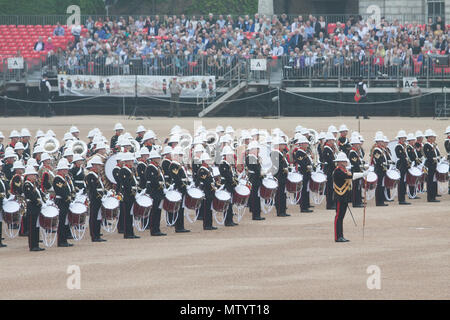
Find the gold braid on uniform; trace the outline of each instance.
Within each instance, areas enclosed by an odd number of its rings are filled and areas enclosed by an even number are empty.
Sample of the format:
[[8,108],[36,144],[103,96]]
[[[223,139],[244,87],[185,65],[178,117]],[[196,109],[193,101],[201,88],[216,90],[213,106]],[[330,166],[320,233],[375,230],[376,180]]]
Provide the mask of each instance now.
[[343,183],[342,187],[338,187],[334,182],[334,191],[335,191],[337,195],[341,196],[345,194],[348,191],[352,189],[352,179],[346,179],[344,185]]

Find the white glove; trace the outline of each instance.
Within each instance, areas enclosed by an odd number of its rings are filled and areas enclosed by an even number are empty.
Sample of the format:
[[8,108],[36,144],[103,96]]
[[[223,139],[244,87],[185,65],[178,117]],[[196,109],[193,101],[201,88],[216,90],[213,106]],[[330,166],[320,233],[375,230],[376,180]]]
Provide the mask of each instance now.
[[353,180],[356,180],[362,178],[364,175],[364,173],[360,172],[356,172],[358,173],[353,173]]

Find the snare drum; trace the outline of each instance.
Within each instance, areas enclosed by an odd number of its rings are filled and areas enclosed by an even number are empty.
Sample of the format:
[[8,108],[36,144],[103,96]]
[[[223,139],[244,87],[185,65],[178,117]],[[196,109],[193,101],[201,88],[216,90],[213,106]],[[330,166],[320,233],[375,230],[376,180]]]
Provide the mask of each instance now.
[[7,224],[9,225],[14,224],[19,224],[20,222],[21,217],[20,212],[20,207],[21,207],[18,201],[14,200],[8,200],[10,201],[5,201],[3,205],[3,221]]
[[138,218],[141,217],[145,218],[148,217],[148,216],[153,204],[153,201],[151,197],[145,194],[139,195],[141,196],[136,197],[136,200],[133,206],[133,215]]
[[416,186],[418,182],[419,182],[422,175],[422,171],[418,168],[416,167],[412,167],[407,171],[406,176],[406,182],[408,186]]
[[42,229],[47,230],[56,231],[58,227],[58,224],[59,210],[56,206],[52,205],[48,205],[42,207],[39,218],[39,224]]
[[225,212],[231,199],[231,196],[229,192],[222,190],[218,190],[215,192],[215,196],[213,200],[212,206],[214,211],[219,212]]
[[83,203],[78,202],[74,202],[69,205],[68,219],[70,226],[81,226],[85,224],[88,209],[86,205]]
[[449,164],[445,162],[442,162],[438,164],[436,170],[436,180],[440,182],[447,182],[449,179],[448,172],[449,174]]
[[309,182],[309,188],[312,193],[322,194],[324,191],[327,179],[326,175],[320,172],[312,172],[310,181]]
[[109,196],[102,200],[102,205],[101,210],[102,218],[108,220],[113,220],[117,218],[119,214],[120,210],[120,203],[118,199],[114,197],[110,196]]
[[378,178],[377,174],[374,172],[369,172],[367,176],[364,180],[364,189],[366,189],[368,191],[376,189]]
[[392,189],[396,188],[401,177],[399,171],[391,169],[386,172],[386,175],[384,179],[384,186],[388,189]]
[[287,192],[292,193],[297,193],[301,190],[302,186],[303,177],[300,173],[294,172],[289,172],[287,178],[286,184],[286,188]]
[[184,204],[187,209],[192,210],[196,210],[200,207],[201,203],[205,196],[204,192],[201,189],[194,187],[187,189],[187,192],[185,198]]
[[272,178],[264,178],[261,185],[260,190],[260,197],[266,200],[271,200],[277,191],[278,186],[278,182]]
[[165,198],[163,202],[163,208],[166,212],[170,213],[174,213],[178,212],[179,209],[181,204],[182,199],[182,195],[179,191],[171,190],[173,191],[168,191],[165,196]]
[[246,185],[240,184],[239,185],[235,187],[233,195],[233,201],[232,199],[233,204],[237,205],[238,206],[244,206],[247,204],[250,194],[250,190]]

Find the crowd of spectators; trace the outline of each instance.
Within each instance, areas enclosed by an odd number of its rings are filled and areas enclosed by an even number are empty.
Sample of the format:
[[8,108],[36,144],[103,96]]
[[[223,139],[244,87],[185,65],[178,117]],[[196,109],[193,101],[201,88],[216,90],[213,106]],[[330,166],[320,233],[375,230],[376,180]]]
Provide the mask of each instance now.
[[[316,76],[326,77],[334,72],[350,77],[359,76],[368,71],[369,65],[374,76],[390,77],[398,74],[411,75],[422,73],[426,66],[424,62],[429,56],[437,54],[449,54],[450,25],[446,25],[441,18],[430,19],[426,25],[414,21],[401,24],[398,20],[388,21],[383,18],[377,23],[370,18],[364,19],[360,16],[350,16],[347,21],[327,23],[325,17],[276,15],[270,17],[261,15],[235,17],[221,15],[195,16],[189,17],[183,15],[177,16],[131,17],[87,19],[83,26],[75,25],[69,30],[75,38],[64,49],[50,50],[46,63],[70,74],[140,74],[157,75],[188,74],[223,75],[243,59],[268,57],[282,60],[286,77],[304,76],[312,72]],[[58,24],[53,33],[54,38],[64,34],[64,29]],[[48,41],[44,44],[48,49]]]

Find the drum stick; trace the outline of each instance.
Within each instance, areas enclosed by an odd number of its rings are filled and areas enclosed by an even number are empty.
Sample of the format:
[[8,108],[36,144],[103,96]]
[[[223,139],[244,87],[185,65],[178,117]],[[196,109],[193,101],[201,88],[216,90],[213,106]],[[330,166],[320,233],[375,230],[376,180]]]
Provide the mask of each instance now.
[[365,224],[365,217],[366,213],[367,197],[367,188],[365,188],[364,206],[363,211],[363,240],[364,242],[364,238]]

